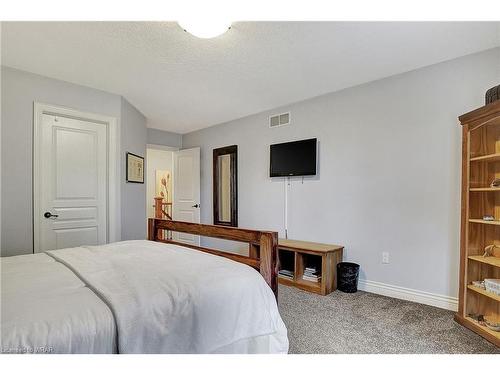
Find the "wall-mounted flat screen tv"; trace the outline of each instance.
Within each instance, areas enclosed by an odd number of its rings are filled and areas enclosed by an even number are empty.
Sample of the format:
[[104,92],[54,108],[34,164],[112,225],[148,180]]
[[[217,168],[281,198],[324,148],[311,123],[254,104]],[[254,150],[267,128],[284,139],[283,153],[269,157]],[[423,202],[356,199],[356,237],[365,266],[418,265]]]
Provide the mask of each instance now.
[[270,177],[296,176],[316,175],[317,145],[317,138],[309,139],[291,142],[270,145]]

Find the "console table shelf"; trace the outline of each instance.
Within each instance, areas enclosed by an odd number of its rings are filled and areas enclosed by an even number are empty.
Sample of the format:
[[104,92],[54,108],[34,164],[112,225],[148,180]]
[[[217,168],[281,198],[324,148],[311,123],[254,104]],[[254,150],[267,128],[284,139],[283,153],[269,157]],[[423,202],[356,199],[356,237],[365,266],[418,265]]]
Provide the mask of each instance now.
[[[280,274],[278,279],[281,284],[297,287],[297,288],[322,295],[327,295],[336,289],[337,277],[336,272],[337,264],[342,261],[343,246],[303,241],[284,239],[279,239],[278,246],[281,269],[286,269],[294,276],[284,276]],[[320,277],[318,281],[303,280],[305,268],[312,266],[318,270]]]

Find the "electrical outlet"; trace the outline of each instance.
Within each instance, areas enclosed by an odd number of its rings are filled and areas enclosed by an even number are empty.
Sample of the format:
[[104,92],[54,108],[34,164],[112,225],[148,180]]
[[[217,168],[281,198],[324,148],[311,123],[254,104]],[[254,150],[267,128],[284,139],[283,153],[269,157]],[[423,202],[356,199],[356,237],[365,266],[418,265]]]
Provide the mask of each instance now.
[[389,252],[382,252],[382,263],[385,264],[389,264]]

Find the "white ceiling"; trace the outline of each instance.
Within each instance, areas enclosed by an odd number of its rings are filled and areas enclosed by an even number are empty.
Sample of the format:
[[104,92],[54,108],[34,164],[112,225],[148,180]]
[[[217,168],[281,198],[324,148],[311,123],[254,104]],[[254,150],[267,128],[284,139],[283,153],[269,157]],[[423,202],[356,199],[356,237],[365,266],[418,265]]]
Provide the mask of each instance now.
[[148,127],[184,133],[298,101],[490,48],[500,45],[500,23],[446,22],[435,23],[305,22],[236,22],[226,34],[214,39],[198,39],[185,32],[173,22],[2,22],[2,64],[12,67],[122,95],[148,118]]

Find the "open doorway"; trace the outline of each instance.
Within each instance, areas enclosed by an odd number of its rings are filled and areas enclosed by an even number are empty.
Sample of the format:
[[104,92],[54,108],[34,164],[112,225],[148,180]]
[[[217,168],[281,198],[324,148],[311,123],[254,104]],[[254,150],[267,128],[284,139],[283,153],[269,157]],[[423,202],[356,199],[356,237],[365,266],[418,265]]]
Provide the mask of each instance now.
[[[149,217],[196,223],[200,223],[200,148],[182,149],[159,145],[148,144],[146,152],[146,175],[147,213]],[[168,239],[172,238],[178,242],[183,242],[193,245],[200,246],[200,236],[178,232],[169,233],[164,231],[158,234],[158,239]]]
[[146,152],[146,172],[147,213],[148,217],[157,217],[161,213],[162,218],[171,219],[173,211],[173,204],[174,184],[173,179],[174,157],[174,153],[178,148],[159,145],[148,144]]

